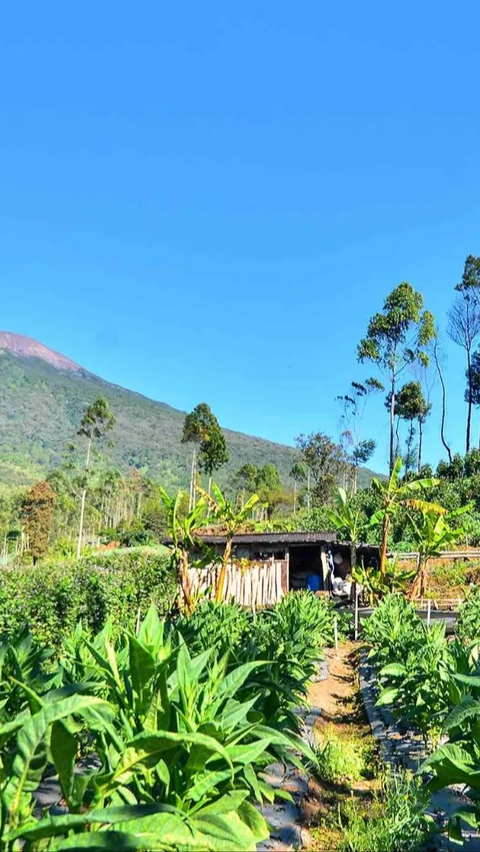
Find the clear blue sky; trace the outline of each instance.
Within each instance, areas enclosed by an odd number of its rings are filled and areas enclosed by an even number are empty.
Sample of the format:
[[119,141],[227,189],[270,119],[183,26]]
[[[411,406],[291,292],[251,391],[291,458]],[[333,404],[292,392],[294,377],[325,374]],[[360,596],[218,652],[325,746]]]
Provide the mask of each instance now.
[[[355,349],[370,317],[397,282],[408,280],[424,293],[426,303],[442,324],[467,253],[480,254],[480,112],[478,106],[480,6],[475,2],[334,3],[245,0],[241,3],[211,2],[37,2],[27,1],[3,7],[0,31],[1,110],[0,115],[0,240],[1,328],[32,335],[110,380],[187,410],[202,400],[209,402],[223,425],[288,443],[300,432],[320,429],[335,436],[340,413],[334,397],[370,371],[356,365]],[[449,346],[450,405],[448,431],[456,449],[463,449],[464,414],[462,353]],[[386,415],[380,402],[371,409],[365,431],[380,439],[373,465],[386,468]],[[426,453],[435,461],[440,454],[435,413],[427,428]]]

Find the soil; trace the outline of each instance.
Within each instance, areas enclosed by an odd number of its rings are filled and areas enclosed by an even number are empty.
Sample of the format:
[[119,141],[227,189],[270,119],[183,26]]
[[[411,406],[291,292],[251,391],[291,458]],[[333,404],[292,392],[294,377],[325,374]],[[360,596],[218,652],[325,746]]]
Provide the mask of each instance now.
[[348,783],[324,781],[313,776],[309,779],[308,794],[303,801],[302,818],[309,831],[304,831],[304,844],[309,850],[330,851],[340,848],[342,833],[338,820],[338,814],[344,801],[354,797],[358,805],[370,813],[375,805],[375,794],[381,785],[377,777],[378,758],[370,727],[365,716],[359,688],[357,671],[358,643],[346,642],[337,649],[328,649],[325,655],[328,665],[329,677],[310,686],[308,698],[310,704],[321,709],[322,714],[318,719],[314,730],[322,740],[322,733],[333,733],[336,737],[348,739],[349,743],[358,741],[358,748],[371,750],[371,765],[363,778]]

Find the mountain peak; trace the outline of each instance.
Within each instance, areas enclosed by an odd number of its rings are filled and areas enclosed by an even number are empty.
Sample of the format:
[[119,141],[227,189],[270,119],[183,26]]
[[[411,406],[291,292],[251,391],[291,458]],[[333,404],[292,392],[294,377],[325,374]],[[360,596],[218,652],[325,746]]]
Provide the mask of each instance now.
[[62,354],[50,349],[41,343],[32,338],[19,334],[4,331],[0,331],[0,351],[6,350],[17,356],[33,358],[38,358],[44,361],[58,369],[67,370],[75,372],[83,372],[81,366],[77,364]]

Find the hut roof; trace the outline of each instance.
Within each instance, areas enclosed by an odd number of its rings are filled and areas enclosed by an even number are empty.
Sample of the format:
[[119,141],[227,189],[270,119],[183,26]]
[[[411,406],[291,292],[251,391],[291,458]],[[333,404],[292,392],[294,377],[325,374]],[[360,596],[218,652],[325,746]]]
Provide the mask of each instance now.
[[[233,543],[239,545],[267,545],[282,544],[286,545],[291,544],[319,544],[332,542],[336,542],[338,535],[334,532],[314,532],[297,531],[293,532],[265,532],[239,533],[233,537]],[[205,533],[199,533],[198,536],[202,541],[210,545],[226,543],[226,536],[223,534]]]

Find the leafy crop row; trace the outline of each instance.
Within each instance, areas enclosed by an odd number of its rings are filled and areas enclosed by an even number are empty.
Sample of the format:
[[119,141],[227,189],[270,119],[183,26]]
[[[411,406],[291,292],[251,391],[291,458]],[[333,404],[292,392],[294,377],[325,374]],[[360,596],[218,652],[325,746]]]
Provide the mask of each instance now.
[[457,625],[457,636],[451,641],[446,640],[444,623],[432,623],[429,627],[417,616],[412,606],[399,596],[390,595],[383,600],[365,626],[365,637],[370,646],[369,656],[377,670],[381,686],[378,705],[390,705],[395,715],[416,727],[433,750],[419,771],[428,777],[427,790],[434,792],[452,784],[461,784],[472,803],[460,809],[450,823],[450,835],[457,840],[461,840],[460,817],[477,830],[480,826],[480,615],[480,595],[474,590],[462,607]]
[[[160,619],[153,605],[137,630],[117,630],[110,620],[99,634],[77,625],[55,653],[25,634],[17,641],[5,639],[0,646],[0,785],[1,807],[0,846],[6,850],[65,850],[69,849],[254,850],[258,842],[268,836],[268,826],[255,805],[283,794],[269,786],[263,771],[267,765],[277,760],[300,765],[300,760],[315,758],[298,734],[298,719],[293,709],[303,695],[312,667],[332,629],[330,606],[310,595],[289,596],[271,613],[258,616],[247,643],[234,638],[229,649],[226,634],[217,642],[214,624],[241,622],[241,612],[227,604],[210,610],[211,647],[201,648],[207,634],[197,633],[183,620],[178,626]],[[49,773],[58,775],[65,812],[37,818],[35,792],[49,767]],[[198,619],[209,617],[199,608]]]

